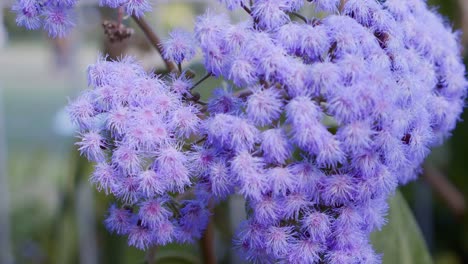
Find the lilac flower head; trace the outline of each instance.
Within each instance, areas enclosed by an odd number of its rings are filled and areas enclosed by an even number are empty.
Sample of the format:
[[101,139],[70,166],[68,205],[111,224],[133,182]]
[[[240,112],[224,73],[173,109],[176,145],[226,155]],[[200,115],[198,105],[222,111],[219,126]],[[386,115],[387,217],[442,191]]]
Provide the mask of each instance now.
[[[248,214],[235,235],[234,245],[246,260],[254,262],[281,263],[381,263],[381,258],[369,245],[369,234],[384,225],[387,208],[386,199],[399,186],[415,178],[431,148],[448,136],[454,127],[463,108],[467,84],[455,33],[420,0],[355,1],[321,0],[260,0],[256,1],[220,1],[230,9],[243,8],[249,15],[245,21],[233,25],[227,16],[207,12],[196,20],[194,35],[202,53],[204,66],[210,75],[223,78],[235,88],[214,90],[206,106],[191,94],[192,81],[183,75],[174,76],[168,81],[148,73],[131,58],[113,62],[101,59],[87,70],[90,89],[69,105],[70,116],[78,126],[82,140],[77,144],[82,154],[99,163],[91,180],[98,188],[114,195],[122,206],[111,206],[106,224],[110,230],[129,237],[129,244],[143,249],[155,244],[192,242],[200,237],[210,218],[209,202],[222,200],[235,193],[245,197]],[[179,63],[194,57],[195,45],[187,34],[175,30],[164,47],[166,58]],[[137,16],[145,10],[145,1],[132,1],[122,4]],[[303,8],[313,8],[321,13],[321,17],[303,18],[298,12]],[[193,199],[180,201],[187,192],[193,193]]]
[[195,54],[195,45],[194,40],[190,33],[179,29],[172,31],[169,35],[168,40],[164,44],[164,50],[163,55],[166,59],[171,60],[178,64],[185,60],[186,61],[192,59]]
[[37,1],[33,0],[20,0],[15,3],[12,7],[12,11],[16,13],[17,15],[16,19],[16,23],[20,26],[24,26],[28,29],[38,29],[41,25],[41,20],[40,16],[44,12],[43,8]]
[[[115,196],[121,206],[113,205],[105,222],[108,229],[122,235],[128,235],[129,244],[141,249],[145,249],[153,244],[168,244],[178,237],[179,228],[183,230],[185,238],[189,240],[200,235],[205,226],[189,227],[181,214],[177,214],[172,210],[183,206],[180,202],[168,197],[168,193],[183,193],[194,184],[192,181],[194,161],[188,157],[189,153],[181,148],[185,141],[202,137],[200,113],[198,107],[184,100],[185,96],[174,89],[174,80],[164,81],[153,75],[147,73],[131,58],[125,57],[118,61],[107,61],[100,59],[88,68],[88,76],[91,89],[87,90],[79,97],[70,103],[69,110],[73,122],[79,127],[81,141],[77,145],[81,153],[91,161],[99,162],[90,180],[100,189]],[[206,199],[189,201],[204,209],[200,213],[206,214]],[[109,86],[113,88],[111,93],[105,90]],[[194,220],[199,215],[192,215]]]
[[[252,240],[247,227],[239,230],[235,243],[244,258],[251,261],[314,263],[379,263],[382,259],[369,247],[369,233],[385,224],[386,203],[380,199],[392,194],[397,186],[415,178],[430,148],[448,136],[462,110],[467,86],[456,37],[439,16],[430,11],[423,1],[355,1],[321,0],[307,1],[324,16],[301,20],[293,13],[309,6],[303,1],[280,1],[262,0],[243,4],[251,17],[240,24],[230,24],[226,17],[207,13],[197,21],[196,30],[208,72],[228,79],[241,89],[239,107],[232,111],[234,96],[215,96],[210,102],[204,132],[208,138],[204,146],[226,153],[230,171],[239,186],[237,192],[244,196],[251,211],[247,220],[262,226],[254,237],[262,242]],[[278,222],[295,219],[294,227],[277,227]],[[221,1],[231,9],[239,7],[238,1]],[[242,39],[234,45],[226,45],[226,39]],[[291,258],[291,252],[300,251],[303,258]],[[257,137],[252,134],[255,127],[263,132]],[[426,30],[429,24],[436,30]]]
[[[73,27],[75,26],[74,8],[76,7],[78,0],[18,0],[12,5],[12,10],[16,15],[16,22],[18,26],[22,26],[28,29],[33,30],[38,29],[42,26],[48,33],[51,38],[62,38],[68,35]],[[99,0],[99,5],[114,8],[123,7],[128,15],[133,15],[140,17],[153,9],[149,0]]]

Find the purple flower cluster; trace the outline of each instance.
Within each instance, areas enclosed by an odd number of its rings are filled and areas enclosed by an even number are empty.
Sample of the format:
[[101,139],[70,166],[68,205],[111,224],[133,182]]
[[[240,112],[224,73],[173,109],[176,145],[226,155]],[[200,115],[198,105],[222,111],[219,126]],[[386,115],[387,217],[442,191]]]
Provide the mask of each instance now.
[[[208,196],[202,192],[192,193],[185,193],[193,184],[196,177],[191,154],[186,151],[201,132],[200,109],[196,106],[186,101],[178,86],[178,79],[165,81],[156,76],[147,73],[131,58],[126,57],[118,61],[110,62],[103,59],[88,67],[88,81],[92,89],[86,91],[78,98],[69,104],[68,109],[72,120],[79,125],[80,140],[77,144],[80,152],[96,165],[91,181],[101,190],[118,198],[122,206],[113,205],[105,222],[109,230],[121,235],[128,235],[129,244],[144,249],[152,245],[163,245],[174,241],[187,242],[199,238],[209,219]],[[185,198],[176,195],[184,193]]]
[[[39,29],[41,27],[48,32],[49,36],[55,38],[61,38],[67,36],[75,24],[75,15],[73,10],[76,6],[78,0],[17,0],[11,10],[16,13],[16,23],[21,26],[31,30]],[[152,10],[149,0],[100,0],[99,5],[113,8],[124,7],[127,14],[131,15],[133,14],[139,17]]]
[[[249,216],[236,233],[235,245],[248,261],[263,263],[380,263],[380,258],[369,243],[369,233],[384,226],[388,198],[399,184],[404,184],[417,176],[430,147],[441,142],[454,127],[463,108],[466,89],[465,70],[460,58],[457,37],[440,17],[429,10],[422,0],[389,0],[385,1],[359,0],[337,1],[322,0],[308,1],[326,16],[305,21],[292,18],[307,2],[286,0],[256,0],[251,6],[245,1],[221,1],[230,9],[244,7],[251,16],[249,20],[233,25],[225,15],[207,13],[197,19],[195,32],[204,56],[206,69],[214,75],[230,80],[241,89],[245,99],[240,102],[233,93],[215,94],[210,101],[209,116],[203,125],[207,140],[201,148],[217,157],[202,175],[211,185],[208,189],[223,190],[221,198],[232,192],[244,195]],[[218,179],[230,178],[220,187]],[[219,171],[220,162],[225,166]]]
[[77,0],[19,0],[13,5],[12,10],[17,14],[16,21],[19,26],[23,26],[29,29],[38,29],[42,26],[48,33],[52,37],[63,37],[68,34],[73,26],[75,26],[73,8],[75,7]]
[[[111,207],[106,223],[110,230],[128,236],[130,244],[141,248],[173,241],[186,242],[199,238],[208,221],[210,201],[220,201],[234,194],[242,195],[246,201],[247,218],[236,231],[234,245],[247,261],[257,263],[380,263],[380,258],[369,243],[369,233],[384,226],[388,198],[399,185],[414,179],[421,170],[421,164],[432,146],[440,143],[454,127],[464,106],[467,83],[456,36],[439,16],[429,10],[423,0],[310,0],[223,1],[228,9],[244,8],[249,14],[249,19],[236,24],[231,23],[227,16],[208,12],[196,20],[194,36],[203,54],[205,67],[210,74],[231,81],[237,88],[215,90],[204,108],[190,102],[192,82],[183,74],[164,80],[146,73],[138,64],[127,58],[117,62],[99,61],[87,70],[92,88],[69,105],[71,117],[80,127],[81,142],[77,143],[81,152],[97,164],[91,179],[99,189],[115,195],[123,205]],[[195,53],[192,35],[176,30],[165,44],[163,57],[178,64],[193,57]],[[298,20],[300,8],[312,7],[321,12],[320,18]]]

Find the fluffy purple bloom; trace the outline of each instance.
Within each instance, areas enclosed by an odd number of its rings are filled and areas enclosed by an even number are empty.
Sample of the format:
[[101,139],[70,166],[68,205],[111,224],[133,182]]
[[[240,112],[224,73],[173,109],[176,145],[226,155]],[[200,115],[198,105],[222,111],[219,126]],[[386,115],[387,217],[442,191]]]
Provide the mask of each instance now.
[[140,198],[141,198],[142,194],[139,190],[139,181],[138,177],[132,176],[128,176],[130,177],[120,178],[119,179],[113,187],[112,192],[114,195],[126,204],[128,204],[132,205],[137,203]]
[[246,0],[219,0],[219,2],[223,3],[228,9],[232,10],[238,8],[242,6],[244,6],[248,5],[249,2]]
[[230,113],[234,114],[240,111],[241,104],[241,100],[230,92],[223,89],[218,88],[213,91],[213,94],[208,103],[208,109],[210,113]]
[[290,172],[288,168],[285,168],[278,167],[271,169],[266,173],[266,177],[269,179],[271,192],[275,195],[279,195],[280,194],[284,195],[289,191],[293,190],[296,183],[294,180],[294,175]]
[[188,95],[189,93],[189,91],[192,86],[193,85],[192,80],[187,78],[185,72],[184,72],[179,75],[180,76],[174,75],[172,75],[172,82],[171,87],[174,92],[181,95]]
[[[145,72],[131,57],[110,63],[103,58],[88,68],[89,90],[69,105],[69,113],[85,140],[77,145],[88,158],[99,162],[91,179],[99,189],[108,190],[130,209],[112,209],[106,225],[119,234],[129,234],[129,244],[142,248],[155,244],[163,245],[174,241],[185,243],[200,238],[209,220],[209,203],[218,202],[235,193],[246,199],[247,218],[235,233],[234,245],[248,262],[260,263],[381,263],[381,258],[369,245],[369,234],[385,225],[388,198],[398,186],[415,178],[431,147],[441,143],[454,127],[463,108],[466,91],[465,69],[461,61],[456,36],[447,25],[421,1],[389,0],[385,1],[289,0],[223,1],[229,9],[242,8],[251,14],[243,21],[234,25],[226,15],[217,15],[210,11],[197,18],[194,30],[196,45],[186,33],[175,31],[165,47],[165,57],[179,63],[192,57],[197,44],[201,50],[206,71],[235,85],[234,91],[229,88],[217,89],[210,95],[206,106],[190,92],[193,81],[184,74],[166,80]],[[290,20],[302,8],[314,8],[321,16]],[[121,5],[138,16],[136,0]],[[105,1],[105,5],[116,5],[117,1]],[[180,203],[179,197],[192,197]]]
[[175,191],[182,192],[185,187],[191,184],[189,173],[187,166],[187,156],[176,148],[169,145],[168,147],[161,149],[155,162],[155,167],[157,168],[157,172],[161,173],[167,182],[171,189]]
[[265,237],[266,244],[268,252],[277,258],[281,258],[286,257],[286,255],[290,250],[293,240],[293,234],[294,230],[292,226],[286,226],[282,227],[276,226],[270,226],[266,232]]
[[255,83],[257,79],[257,66],[254,61],[253,61],[247,57],[238,57],[232,60],[231,64],[229,66],[229,73],[227,74],[234,83],[239,86],[246,85],[250,85]]
[[240,185],[240,193],[249,198],[254,199],[259,199],[262,195],[268,188],[267,178],[264,171],[264,163],[260,158],[254,157],[247,152],[243,151],[236,156],[232,159],[230,166],[232,173],[236,176],[238,181]]
[[90,182],[91,182],[96,185],[97,190],[100,191],[104,190],[106,194],[109,194],[109,192],[113,187],[116,183],[116,179],[119,175],[113,166],[109,164],[102,162],[104,163],[97,163],[94,171],[90,178]]
[[139,17],[143,16],[145,12],[150,12],[152,9],[151,3],[147,0],[127,0],[124,5],[126,10],[127,14],[132,15]]
[[97,162],[104,161],[105,155],[103,149],[105,149],[105,143],[104,139],[98,132],[94,131],[89,132],[85,133],[81,136],[81,141],[75,144],[79,146],[78,149],[82,155],[86,156],[90,160]]
[[254,87],[253,90],[253,94],[248,97],[246,109],[247,117],[251,120],[257,125],[262,126],[269,124],[278,119],[282,111],[282,107],[283,103],[280,92],[272,87],[268,89],[264,89],[260,87]]
[[54,38],[58,37],[60,38],[64,37],[69,34],[70,30],[75,24],[73,17],[72,10],[69,10],[62,7],[56,6],[52,6],[44,10],[44,29],[48,31],[49,35]]
[[308,0],[313,3],[318,11],[328,12],[331,13],[336,12],[340,3],[340,0]]
[[152,230],[144,226],[138,225],[134,225],[130,230],[128,236],[128,244],[137,248],[141,250],[145,250],[153,244],[153,240],[154,240],[152,232]]
[[282,210],[282,217],[285,219],[293,219],[297,220],[300,216],[300,213],[308,209],[312,205],[314,204],[314,199],[312,195],[307,194],[303,192],[298,188],[296,183],[292,191],[286,195],[282,197],[280,201]]
[[206,122],[205,130],[207,134],[209,142],[217,143],[224,148],[232,149],[236,151],[251,150],[258,139],[259,134],[258,129],[249,122],[249,121],[239,117],[225,114],[218,114]]
[[109,213],[105,221],[106,226],[109,231],[114,232],[120,235],[128,234],[130,227],[133,223],[133,215],[129,209],[123,208],[117,208],[117,206],[116,205],[112,205],[109,209]]
[[99,3],[100,6],[107,6],[112,8],[116,8],[126,3],[128,1],[126,0],[100,0]]
[[340,205],[345,204],[351,202],[354,196],[355,192],[355,188],[353,178],[346,174],[336,174],[338,175],[323,176],[320,182],[321,188],[321,197],[324,203],[324,204],[333,206],[334,205]]
[[325,251],[325,247],[322,244],[306,238],[295,241],[291,246],[290,251],[286,259],[291,263],[317,263],[321,260],[320,254]]
[[264,195],[258,200],[253,200],[250,205],[253,211],[253,217],[257,222],[268,225],[277,223],[281,218],[281,205],[276,198],[269,195]]
[[274,163],[284,164],[286,160],[290,158],[292,153],[292,148],[291,144],[288,140],[286,133],[280,128],[270,129],[262,132],[261,138],[261,149],[263,152],[264,157],[267,162]]
[[24,26],[28,29],[38,29],[41,25],[41,19],[40,17],[44,11],[42,6],[38,2],[34,0],[18,0],[12,7],[12,11],[16,13],[17,15],[16,19],[16,23],[20,26]]
[[152,197],[158,194],[163,194],[166,190],[168,186],[167,185],[167,179],[162,176],[162,175],[158,173],[153,170],[148,170],[141,172],[138,177],[139,177],[139,189],[144,195],[148,197]]
[[234,191],[235,182],[231,174],[229,168],[224,160],[218,160],[210,164],[208,174],[211,185],[211,189],[212,193],[215,197],[225,198]]
[[270,29],[274,29],[290,21],[289,17],[284,10],[288,7],[285,0],[259,0],[254,3],[252,10],[252,16],[259,21],[260,27],[268,30]]
[[307,232],[311,240],[316,242],[321,243],[325,242],[331,232],[331,217],[324,212],[316,211],[312,211],[307,214],[301,221],[301,227],[303,232]]
[[137,150],[130,146],[124,145],[122,145],[117,147],[112,156],[112,161],[118,168],[130,173],[134,173],[139,171],[141,167],[141,159]]
[[191,135],[196,133],[200,126],[201,121],[199,117],[198,118],[199,111],[196,107],[192,105],[181,107],[175,110],[171,114],[171,120],[168,127],[174,128],[178,128],[178,135],[187,138]]
[[183,61],[187,61],[193,58],[195,54],[195,42],[191,34],[185,31],[177,29],[169,33],[169,38],[165,42],[163,46],[163,51],[164,49],[163,55],[165,59],[171,60],[178,64],[179,64]]
[[[179,221],[180,228],[182,232],[190,234],[195,238],[199,239],[202,235],[202,231],[206,228],[211,214],[209,210],[205,206],[204,204],[199,201],[186,201],[183,208],[180,211],[181,217]],[[182,241],[191,241],[192,238],[185,236],[180,236],[178,239]]]
[[168,210],[168,209],[164,207],[166,201],[163,199],[155,199],[151,200],[148,200],[142,203],[139,210],[138,215],[141,220],[141,225],[156,229],[163,224],[172,216],[172,212]]

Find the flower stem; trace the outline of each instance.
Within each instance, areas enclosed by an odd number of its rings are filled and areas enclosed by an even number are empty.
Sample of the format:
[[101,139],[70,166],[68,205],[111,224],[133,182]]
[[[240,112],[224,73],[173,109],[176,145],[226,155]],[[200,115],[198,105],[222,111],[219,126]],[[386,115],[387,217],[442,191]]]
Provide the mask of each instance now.
[[162,46],[161,42],[159,38],[146,21],[143,17],[137,17],[136,15],[132,15],[132,17],[137,24],[141,29],[150,42],[153,46],[159,53],[163,59],[167,69],[171,72],[176,72],[178,71],[176,67],[173,63],[168,60],[164,59],[164,57],[162,57]]
[[177,65],[179,73],[182,73],[182,64],[179,62]]
[[291,12],[290,14],[297,17],[305,22],[306,24],[309,23],[309,20],[304,16],[300,14],[295,12]]
[[158,250],[158,246],[153,246],[147,251],[145,259],[145,263],[150,264],[156,264],[156,259],[155,261],[157,250]]
[[[203,236],[200,241],[200,246],[202,250],[203,262],[205,264],[216,264],[216,258],[214,250],[214,226],[212,222],[212,218],[211,216],[207,227]],[[211,209],[213,207],[210,201],[210,205]]]
[[252,11],[246,6],[243,4],[241,4],[242,8],[250,15],[251,15]]
[[192,90],[200,84],[207,79],[212,76],[211,73],[207,73],[204,77],[195,83],[195,84],[189,89]]

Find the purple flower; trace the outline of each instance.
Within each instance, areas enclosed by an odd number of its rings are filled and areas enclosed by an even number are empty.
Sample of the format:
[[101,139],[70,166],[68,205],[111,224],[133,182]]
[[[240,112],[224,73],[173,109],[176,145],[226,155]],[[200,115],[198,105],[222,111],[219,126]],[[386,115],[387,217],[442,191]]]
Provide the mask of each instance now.
[[198,130],[200,126],[201,121],[198,116],[200,112],[195,106],[191,105],[186,105],[188,106],[181,107],[175,110],[171,114],[171,120],[168,126],[172,128],[177,128],[177,135],[187,138],[191,135],[195,134]]
[[242,103],[240,99],[232,94],[232,92],[219,88],[213,91],[213,94],[208,103],[208,111],[214,114],[218,113],[233,114],[237,114],[240,109]]
[[280,92],[272,87],[268,89],[264,89],[260,87],[253,87],[253,94],[248,97],[246,109],[247,117],[251,120],[256,124],[260,126],[264,126],[270,124],[278,119],[282,111],[282,107],[283,103]]
[[279,128],[275,129],[270,129],[262,132],[261,138],[261,149],[263,153],[265,160],[270,163],[274,163],[285,164],[286,160],[290,158],[292,153],[292,148],[291,144],[288,139],[285,132],[282,129]]
[[38,29],[41,25],[41,19],[40,17],[44,11],[42,6],[34,0],[18,0],[12,7],[12,11],[16,13],[17,15],[16,19],[16,23],[20,26],[24,26],[28,29]]
[[138,215],[141,220],[142,225],[153,229],[157,229],[163,224],[172,216],[172,212],[167,209],[164,206],[167,201],[164,199],[151,199],[153,200],[148,200],[141,203]]
[[187,61],[193,58],[195,54],[195,42],[191,34],[185,31],[177,29],[169,33],[169,38],[165,42],[163,46],[163,51],[164,49],[163,55],[165,59],[171,60],[178,64],[180,64],[183,60]]
[[240,193],[244,195],[248,198],[254,199],[259,199],[263,193],[267,190],[267,178],[264,171],[264,163],[260,158],[254,157],[246,151],[242,151],[236,156],[232,160],[230,166],[232,172],[237,178],[240,184]]
[[145,250],[150,247],[153,243],[154,239],[152,232],[152,230],[144,226],[138,225],[134,225],[130,230],[128,236],[128,244],[137,248],[141,250]]
[[99,3],[100,6],[107,6],[112,8],[116,8],[126,3],[128,1],[126,0],[100,0]]
[[[90,180],[99,188],[110,192],[132,210],[111,208],[106,225],[114,232],[129,235],[129,243],[142,249],[156,243],[162,245],[175,241],[185,243],[200,238],[210,219],[209,203],[225,200],[232,194],[239,194],[246,200],[247,218],[235,233],[234,245],[246,260],[256,263],[381,263],[381,258],[369,245],[369,234],[384,225],[388,205],[385,201],[399,185],[415,178],[431,147],[441,143],[454,127],[463,108],[467,84],[456,37],[439,16],[430,11],[423,1],[386,0],[378,1],[298,0],[223,1],[229,10],[242,7],[251,14],[243,21],[234,25],[226,16],[207,12],[196,20],[194,31],[196,44],[186,32],[174,31],[165,46],[165,57],[178,63],[192,58],[199,45],[206,72],[236,86],[235,90],[218,88],[210,95],[206,107],[191,94],[192,81],[184,73],[166,79],[147,73],[133,58],[127,57],[115,62],[106,61],[104,56],[88,68],[89,89],[69,105],[70,118],[78,125],[83,141],[77,144],[86,158],[100,162]],[[131,13],[142,16],[147,1],[129,1],[121,4]],[[314,8],[322,16],[290,20],[303,8]],[[28,1],[18,3],[36,11],[42,24],[45,15]],[[21,18],[24,24],[37,22],[32,16]],[[116,1],[104,1],[106,5],[120,6]],[[75,3],[68,0],[63,6],[69,8]],[[192,197],[180,203],[179,197]],[[15,8],[19,15],[29,15]]]
[[105,144],[104,139],[98,132],[94,131],[89,132],[85,133],[81,136],[81,142],[76,143],[79,147],[78,149],[82,155],[86,156],[89,160],[97,162],[101,162],[105,160],[105,155],[103,149],[105,148]]
[[127,14],[132,15],[139,17],[143,16],[145,12],[149,12],[152,10],[152,6],[148,0],[127,0],[124,5],[126,10]]
[[109,209],[109,213],[105,221],[106,226],[109,231],[114,232],[120,235],[128,234],[130,230],[130,226],[132,226],[133,220],[133,215],[129,209],[123,208],[117,208],[117,206],[116,205],[112,205]]
[[259,0],[254,3],[252,10],[252,16],[257,19],[260,27],[268,30],[276,28],[286,23],[290,20],[289,16],[284,11],[288,7],[285,0]]
[[304,231],[307,231],[310,237],[314,241],[321,242],[325,242],[330,233],[331,229],[331,221],[330,217],[326,213],[314,211],[305,216],[302,220],[302,227]]
[[353,180],[350,175],[344,174],[336,174],[338,175],[323,176],[320,182],[321,188],[321,197],[324,203],[324,204],[333,206],[334,205],[340,205],[345,204],[351,202],[354,196],[355,192],[355,188]]
[[64,37],[69,34],[71,29],[75,24],[73,16],[72,11],[62,7],[52,6],[44,10],[44,29],[48,31],[49,35],[54,38],[60,38]]
[[296,240],[291,246],[290,252],[286,258],[291,263],[317,263],[320,261],[321,257],[320,258],[321,253],[325,251],[325,247],[321,244],[306,238]]
[[268,252],[277,258],[281,258],[286,257],[286,255],[290,250],[293,240],[293,236],[294,230],[292,226],[286,226],[282,227],[276,226],[270,226],[266,232],[265,237],[266,244],[267,248],[267,252]]
[[113,187],[116,183],[116,177],[119,177],[119,175],[114,168],[110,165],[106,163],[97,163],[94,171],[90,178],[90,182],[91,182],[96,185],[96,188],[100,191],[104,190],[106,194],[107,195],[113,188]]
[[138,177],[139,177],[139,189],[144,195],[148,197],[152,197],[159,194],[163,194],[166,190],[168,186],[167,179],[163,178],[163,176],[159,174],[152,170],[147,170],[142,172],[141,172]]
[[286,195],[287,192],[293,190],[296,183],[294,180],[294,175],[292,175],[290,171],[286,168],[285,168],[278,167],[271,169],[266,172],[266,176],[269,180],[270,184],[270,188],[273,194],[276,195],[283,194],[281,195]]
[[162,174],[170,189],[178,192],[182,192],[186,186],[190,185],[191,181],[190,180],[189,171],[187,167],[187,158],[185,154],[176,148],[172,146],[168,146],[160,150],[158,154],[158,158],[156,158],[155,165],[157,172]]
[[248,5],[249,2],[246,0],[219,0],[219,2],[223,3],[228,9],[232,10],[238,8],[242,6],[244,6]]
[[234,192],[235,182],[225,161],[226,160],[217,160],[210,165],[208,173],[211,186],[211,190],[212,194],[216,197],[225,198],[230,194]]

